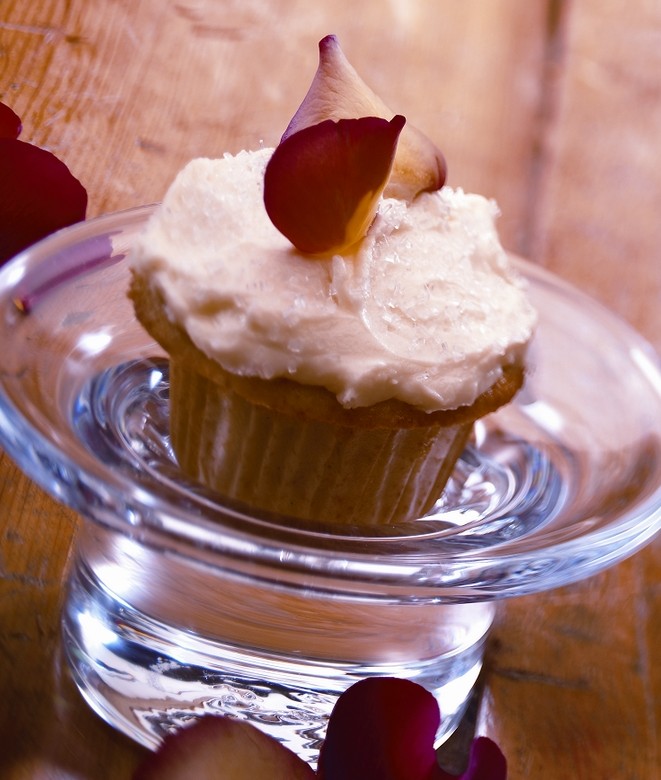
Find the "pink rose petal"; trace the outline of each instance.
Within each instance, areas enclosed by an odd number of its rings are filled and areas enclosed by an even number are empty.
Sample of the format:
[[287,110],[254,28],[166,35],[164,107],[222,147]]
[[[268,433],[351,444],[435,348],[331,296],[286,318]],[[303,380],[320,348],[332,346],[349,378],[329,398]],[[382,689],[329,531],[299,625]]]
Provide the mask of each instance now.
[[157,752],[149,756],[134,773],[133,780],[314,780],[314,773],[309,765],[284,746],[246,721],[240,721],[221,716],[206,716],[197,720],[191,725],[167,737]]

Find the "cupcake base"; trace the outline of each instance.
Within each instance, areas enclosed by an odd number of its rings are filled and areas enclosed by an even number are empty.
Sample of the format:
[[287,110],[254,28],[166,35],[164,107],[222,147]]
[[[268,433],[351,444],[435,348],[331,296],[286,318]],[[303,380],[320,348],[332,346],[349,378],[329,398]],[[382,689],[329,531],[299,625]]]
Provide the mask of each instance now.
[[216,381],[191,370],[189,363],[172,358],[170,363],[172,444],[182,470],[225,496],[270,513],[328,524],[388,524],[405,522],[425,514],[438,499],[472,428],[472,422],[462,422],[447,426],[388,427],[345,424],[302,416],[251,400],[230,387],[220,387]]

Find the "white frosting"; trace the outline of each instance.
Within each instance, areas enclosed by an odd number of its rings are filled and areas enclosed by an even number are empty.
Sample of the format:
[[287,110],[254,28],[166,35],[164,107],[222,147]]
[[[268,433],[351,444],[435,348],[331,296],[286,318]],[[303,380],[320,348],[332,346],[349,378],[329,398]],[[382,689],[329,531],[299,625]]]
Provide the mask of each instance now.
[[428,411],[470,404],[500,377],[502,366],[522,359],[536,319],[519,277],[513,272],[495,231],[496,206],[491,200],[448,188],[419,196],[412,204],[384,198],[368,235],[351,254],[320,259],[302,255],[273,226],[262,203],[262,173],[272,151],[267,149],[214,160],[194,159],[180,173],[147,226],[131,260],[136,269],[161,291],[166,303],[166,316],[183,327],[200,350],[230,372],[267,378],[286,376],[301,383],[325,386],[347,407],[365,406],[393,397]]

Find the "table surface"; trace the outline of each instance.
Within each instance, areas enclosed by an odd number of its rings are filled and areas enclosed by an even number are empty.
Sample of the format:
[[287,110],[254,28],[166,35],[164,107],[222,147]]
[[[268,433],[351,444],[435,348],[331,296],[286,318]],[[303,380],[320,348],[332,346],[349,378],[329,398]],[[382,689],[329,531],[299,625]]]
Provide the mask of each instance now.
[[[661,6],[656,0],[519,0],[440,2],[421,0],[338,0],[314,3],[304,0],[0,0],[0,98],[23,118],[23,138],[58,154],[89,189],[89,217],[159,200],[176,172],[188,159],[275,143],[305,92],[316,65],[318,39],[333,31],[361,75],[390,106],[430,134],[449,160],[449,183],[496,198],[502,210],[500,227],[504,245],[572,282],[632,323],[657,349],[661,348]],[[493,635],[474,713],[478,730],[497,739],[508,757],[511,778],[655,779],[661,771],[661,539],[628,560],[577,585],[504,603]],[[22,475],[8,457],[0,453],[0,770],[1,778],[127,778],[142,752],[92,714],[73,687],[59,656],[59,624],[67,566],[80,521]]]

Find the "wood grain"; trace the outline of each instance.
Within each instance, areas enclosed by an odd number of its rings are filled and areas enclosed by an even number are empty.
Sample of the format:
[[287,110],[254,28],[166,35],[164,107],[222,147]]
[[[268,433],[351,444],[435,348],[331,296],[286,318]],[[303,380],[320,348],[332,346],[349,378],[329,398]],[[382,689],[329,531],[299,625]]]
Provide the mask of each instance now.
[[[23,139],[48,148],[66,161],[90,192],[89,216],[159,200],[172,177],[189,158],[275,143],[305,92],[316,65],[316,43],[323,35],[335,31],[357,69],[387,103],[434,138],[449,158],[451,184],[494,196],[501,206],[503,243],[577,284],[623,316],[660,349],[661,143],[661,6],[653,0],[581,0],[423,2],[419,0],[339,0],[314,4],[303,0],[30,0],[0,0],[0,98],[24,118]],[[657,541],[629,561],[578,585],[503,604],[484,675],[476,725],[504,745],[513,779],[579,777],[647,780],[661,777],[661,671],[656,659],[661,643],[661,544]],[[125,778],[142,753],[92,715],[75,691],[58,656],[59,618],[77,518],[25,478],[7,456],[0,455],[0,768],[2,778]]]
[[[659,91],[661,8],[653,3],[631,3],[625,22],[622,3],[612,2],[567,4],[558,22],[561,35],[554,52],[554,75],[549,87],[549,109],[529,254],[624,316],[659,349],[659,286],[660,282],[658,209],[661,204],[661,173],[658,164],[660,130]],[[495,633],[481,715],[483,729],[504,744],[515,777],[593,777],[661,778],[661,718],[657,656],[661,645],[660,623],[661,544],[657,541],[631,560],[603,574],[572,587],[507,604]]]

